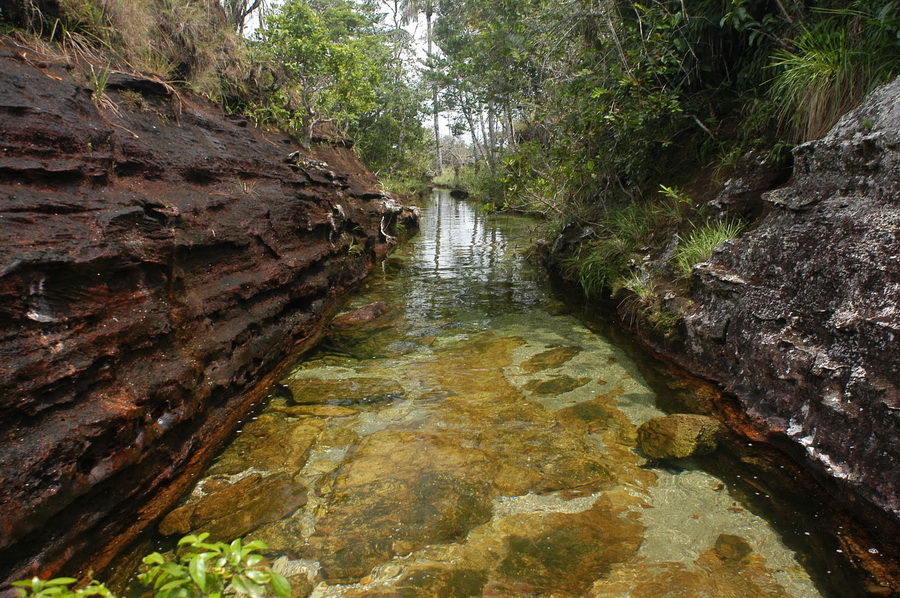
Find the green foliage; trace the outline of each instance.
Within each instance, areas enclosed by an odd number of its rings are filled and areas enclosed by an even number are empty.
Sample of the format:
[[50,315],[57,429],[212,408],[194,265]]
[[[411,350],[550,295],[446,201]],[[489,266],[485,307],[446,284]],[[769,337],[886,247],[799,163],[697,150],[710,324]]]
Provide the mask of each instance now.
[[326,120],[354,138],[360,155],[372,170],[405,173],[416,177],[424,170],[421,157],[426,151],[426,141],[420,120],[425,93],[423,86],[413,82],[399,54],[398,43],[392,31],[384,27],[375,4],[369,1],[339,0],[292,0],[279,7],[249,45],[256,64],[253,76],[260,93],[243,104],[234,105],[232,109],[246,112],[258,126],[273,126],[295,133],[308,147],[315,125]]
[[651,206],[639,204],[630,204],[622,208],[612,211],[596,225],[601,235],[599,239],[582,245],[578,252],[563,264],[571,275],[576,275],[585,294],[589,296],[598,296],[605,290],[615,291],[622,287],[634,264],[640,263],[642,257],[639,252],[650,244],[652,235],[657,222],[658,214]]
[[663,201],[659,204],[658,212],[665,221],[675,224],[682,224],[692,215],[697,213],[692,200],[686,193],[676,187],[670,187],[660,184],[660,194],[664,197]]
[[426,197],[429,193],[430,189],[430,185],[428,180],[424,178],[414,178],[409,176],[390,174],[384,174],[379,177],[381,188],[385,191],[410,202]]
[[505,193],[503,184],[497,173],[487,168],[480,168],[476,165],[465,167],[461,170],[460,185],[463,189],[467,190],[471,199],[483,205],[489,210],[495,210],[503,207],[507,207],[504,199]]
[[357,243],[354,239],[350,244],[347,249],[349,255],[359,256],[363,254],[364,250],[364,245]]
[[588,245],[582,245],[574,256],[566,259],[563,266],[570,274],[575,274],[584,293],[588,296],[599,296],[616,282],[620,281],[627,272],[628,268],[627,259],[629,248],[616,240],[611,238]]
[[776,72],[771,93],[780,103],[779,118],[790,125],[797,139],[802,141],[821,137],[847,111],[858,105],[870,90],[900,72],[900,41],[896,35],[900,20],[900,3],[865,1],[852,2],[849,8],[819,12],[823,17],[808,27],[804,27],[789,49],[781,49],[773,54],[772,65]]
[[712,256],[713,250],[726,241],[738,237],[745,229],[745,225],[737,221],[729,220],[715,222],[707,222],[701,225],[694,227],[686,239],[681,242],[675,251],[674,260],[678,270],[683,277],[690,277],[694,265],[706,261]]
[[434,178],[433,183],[437,185],[461,189],[467,192],[471,200],[481,204],[488,210],[497,210],[511,207],[506,205],[504,199],[505,191],[503,182],[496,173],[482,164],[467,164],[462,166],[447,170],[441,175]]
[[203,533],[198,535],[189,535],[179,540],[175,560],[168,561],[161,553],[152,553],[143,559],[143,563],[149,567],[139,578],[144,585],[153,588],[155,598],[191,598],[207,596],[218,598],[227,593],[234,593],[259,598],[267,594],[270,588],[277,596],[285,598],[290,595],[290,584],[285,578],[262,564],[264,559],[256,551],[268,548],[264,543],[256,541],[243,544],[239,538],[229,544],[204,542],[210,534]]
[[286,120],[282,124],[300,132],[307,146],[311,138],[313,126],[328,116],[345,127],[375,105],[375,91],[381,71],[367,51],[374,31],[375,16],[346,0],[323,0],[314,4],[307,0],[290,0],[267,20],[265,28],[257,32],[257,43],[262,52],[268,54],[269,74],[278,90],[261,104],[272,112],[274,118]]
[[623,305],[630,313],[634,324],[648,323],[655,331],[665,334],[669,334],[673,332],[680,319],[679,315],[669,310],[663,303],[661,293],[652,275],[642,270],[635,270],[623,280],[622,287],[631,293]]
[[[141,583],[152,589],[154,598],[220,598],[225,595],[245,595],[254,598],[262,598],[271,592],[281,598],[288,598],[292,590],[285,577],[264,565],[264,558],[256,551],[267,549],[266,545],[258,540],[244,544],[240,538],[230,543],[207,543],[208,533],[183,537],[178,543],[174,557],[170,558],[155,551],[142,560],[147,570],[139,576]],[[92,596],[115,598],[114,594],[102,583],[92,580],[82,588],[70,588],[79,581],[74,578],[63,577],[46,580],[36,578],[12,583],[22,598],[84,598]]]
[[[504,186],[505,206],[509,209],[524,212],[533,212],[559,216],[566,212],[570,197],[568,173],[562,168],[551,162],[541,143],[535,140],[523,142],[504,159],[500,180]],[[582,165],[582,169],[590,168],[590,164]]]
[[63,577],[45,580],[35,577],[30,580],[17,581],[12,584],[16,589],[21,598],[85,598],[90,596],[113,597],[112,592],[103,584],[92,579],[85,587],[74,589],[70,587],[78,581],[76,578]]

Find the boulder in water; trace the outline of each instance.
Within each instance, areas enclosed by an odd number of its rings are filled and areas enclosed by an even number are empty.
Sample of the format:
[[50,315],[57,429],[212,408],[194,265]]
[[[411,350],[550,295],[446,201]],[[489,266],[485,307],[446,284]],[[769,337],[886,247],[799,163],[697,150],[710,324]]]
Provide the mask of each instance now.
[[341,329],[354,328],[361,325],[367,324],[378,318],[388,311],[388,305],[380,300],[353,311],[336,316],[331,324],[333,329]]
[[638,445],[648,457],[659,459],[675,459],[712,453],[716,450],[719,436],[723,430],[721,422],[712,417],[690,414],[677,414],[668,416],[653,418],[640,426],[638,430]]

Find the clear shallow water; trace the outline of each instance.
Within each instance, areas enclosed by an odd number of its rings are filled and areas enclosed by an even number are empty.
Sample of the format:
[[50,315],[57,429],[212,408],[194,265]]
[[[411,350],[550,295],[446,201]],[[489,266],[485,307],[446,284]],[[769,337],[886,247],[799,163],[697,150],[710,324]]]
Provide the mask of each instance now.
[[[218,458],[190,498],[194,511],[215,515],[208,523],[225,538],[244,534],[265,541],[278,556],[277,567],[293,577],[297,594],[317,596],[646,596],[821,596],[798,558],[769,523],[745,507],[721,479],[692,465],[685,469],[651,467],[635,448],[636,426],[661,413],[655,392],[623,350],[576,319],[551,293],[542,273],[525,259],[530,220],[481,213],[440,193],[423,212],[420,234],[390,258],[348,305],[348,311],[379,300],[388,304],[387,314],[350,332],[338,334],[281,380],[267,409],[246,424],[234,442]],[[271,501],[260,507],[254,490],[262,480]],[[242,479],[250,490],[228,493]],[[296,496],[306,488],[305,503]]]

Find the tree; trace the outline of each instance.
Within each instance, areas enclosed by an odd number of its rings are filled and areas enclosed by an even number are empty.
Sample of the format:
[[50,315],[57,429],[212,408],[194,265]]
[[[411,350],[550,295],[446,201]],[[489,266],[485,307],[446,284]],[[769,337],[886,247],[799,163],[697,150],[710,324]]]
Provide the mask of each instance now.
[[343,129],[354,123],[360,115],[375,107],[376,93],[383,71],[370,49],[378,44],[376,26],[377,18],[371,3],[360,4],[347,0],[289,0],[267,20],[264,28],[258,32],[258,44],[269,53],[274,100],[284,103],[290,123],[301,131],[304,144],[309,145],[314,125],[325,119],[335,120]]
[[223,4],[229,23],[238,34],[243,34],[248,17],[254,12],[265,8],[265,4],[264,0],[223,0]]
[[[403,8],[404,19],[407,23],[421,13],[425,13],[426,23],[426,40],[428,61],[432,65],[435,59],[433,48],[433,17],[435,13],[434,0],[399,0]],[[436,157],[435,161],[438,175],[442,171],[443,163],[441,149],[439,117],[440,113],[438,99],[438,86],[437,79],[433,77],[432,86],[432,103],[433,125]]]

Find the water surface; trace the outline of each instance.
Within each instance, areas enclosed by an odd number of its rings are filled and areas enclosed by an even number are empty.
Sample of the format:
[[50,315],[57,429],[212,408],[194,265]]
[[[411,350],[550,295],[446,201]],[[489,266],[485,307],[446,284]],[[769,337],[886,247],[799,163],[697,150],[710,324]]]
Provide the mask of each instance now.
[[[225,511],[206,525],[222,536],[245,534],[266,542],[278,557],[277,567],[292,576],[297,593],[315,596],[466,596],[727,597],[820,595],[798,556],[782,542],[779,532],[731,494],[730,485],[694,464],[666,468],[648,462],[635,447],[636,427],[660,412],[654,391],[624,351],[574,317],[552,293],[541,271],[525,258],[532,220],[483,213],[440,192],[422,214],[421,234],[388,259],[348,306],[348,311],[379,300],[388,305],[386,314],[350,332],[340,332],[297,366],[275,387],[269,407],[247,424],[214,464],[191,497],[196,513]],[[223,492],[230,501],[214,506]]]

